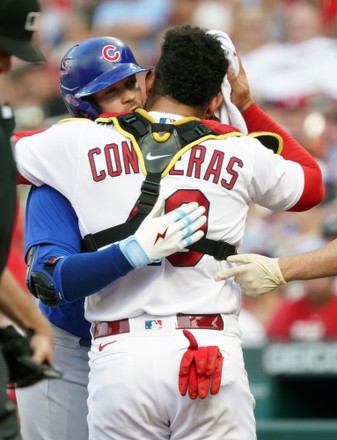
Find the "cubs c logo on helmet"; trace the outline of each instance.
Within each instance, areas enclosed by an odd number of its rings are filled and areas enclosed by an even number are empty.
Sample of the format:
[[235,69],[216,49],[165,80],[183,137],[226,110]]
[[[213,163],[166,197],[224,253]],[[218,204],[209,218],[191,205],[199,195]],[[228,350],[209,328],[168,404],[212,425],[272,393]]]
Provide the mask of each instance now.
[[116,51],[116,46],[110,45],[108,45],[103,47],[102,52],[103,57],[109,62],[114,62],[119,60],[121,55],[119,51]]

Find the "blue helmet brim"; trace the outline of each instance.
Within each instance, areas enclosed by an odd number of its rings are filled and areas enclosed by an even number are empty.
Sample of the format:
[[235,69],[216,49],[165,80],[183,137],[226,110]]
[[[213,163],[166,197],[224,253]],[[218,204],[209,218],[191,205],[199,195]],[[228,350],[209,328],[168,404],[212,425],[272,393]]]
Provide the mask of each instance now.
[[116,63],[109,71],[105,72],[90,83],[84,87],[75,94],[76,98],[81,98],[86,97],[110,87],[115,84],[124,79],[134,75],[142,72],[146,72],[152,70],[152,68],[144,68],[136,64],[132,63]]

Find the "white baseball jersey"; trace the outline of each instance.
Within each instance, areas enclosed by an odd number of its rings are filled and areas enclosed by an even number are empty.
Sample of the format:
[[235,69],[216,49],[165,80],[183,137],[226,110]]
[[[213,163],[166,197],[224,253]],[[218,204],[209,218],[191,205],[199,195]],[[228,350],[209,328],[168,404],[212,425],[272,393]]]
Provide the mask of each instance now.
[[[144,179],[136,154],[129,140],[122,135],[111,125],[99,125],[91,121],[80,119],[59,124],[40,134],[21,139],[16,146],[16,158],[19,172],[37,186],[45,183],[55,188],[70,200],[78,216],[80,232],[83,236],[125,222],[139,197],[141,184]],[[161,193],[166,200],[166,211],[170,211],[185,202],[196,201],[205,206],[208,219],[205,229],[208,238],[225,241],[233,245],[240,245],[244,235],[247,212],[251,201],[273,210],[288,210],[300,199],[304,186],[304,174],[299,164],[285,160],[264,147],[255,138],[243,136],[224,139],[208,140],[184,153],[169,173],[161,182]],[[89,321],[111,321],[137,316],[144,313],[163,316],[179,313],[204,314],[238,314],[241,302],[239,287],[231,280],[221,283],[213,281],[213,274],[229,263],[216,261],[213,257],[192,251],[185,251],[170,256],[157,265],[152,265],[133,271],[96,294],[87,298],[86,317]],[[161,123],[161,118],[177,120],[180,116],[150,112],[153,118]]]

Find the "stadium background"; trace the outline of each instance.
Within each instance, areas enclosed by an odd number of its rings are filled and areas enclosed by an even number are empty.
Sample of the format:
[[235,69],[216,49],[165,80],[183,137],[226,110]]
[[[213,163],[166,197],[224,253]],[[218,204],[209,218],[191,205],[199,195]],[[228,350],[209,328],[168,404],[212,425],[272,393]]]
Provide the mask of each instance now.
[[[274,119],[304,145],[321,165],[326,189],[325,201],[319,206],[305,213],[273,213],[261,208],[252,208],[248,221],[245,240],[240,251],[261,253],[271,256],[281,256],[312,249],[337,236],[337,0],[116,0],[41,0],[42,14],[36,37],[48,63],[42,65],[34,65],[15,59],[12,71],[0,78],[0,93],[14,108],[17,121],[17,130],[29,130],[47,127],[64,116],[66,111],[58,92],[58,69],[60,60],[66,50],[79,41],[96,35],[111,35],[123,39],[132,48],[140,65],[154,66],[160,49],[161,34],[170,26],[185,23],[228,32],[245,67],[254,98]],[[296,299],[306,294],[305,283],[295,282],[259,298],[244,298],[241,320],[246,362],[252,390],[257,402],[256,409],[258,440],[318,440],[337,439],[337,332],[328,341],[316,332],[305,332],[288,342],[269,341],[266,329],[276,310],[284,299]],[[18,190],[20,203],[10,256],[9,265],[23,286],[25,267],[23,256],[24,232],[23,228],[24,208],[28,189],[21,186]]]

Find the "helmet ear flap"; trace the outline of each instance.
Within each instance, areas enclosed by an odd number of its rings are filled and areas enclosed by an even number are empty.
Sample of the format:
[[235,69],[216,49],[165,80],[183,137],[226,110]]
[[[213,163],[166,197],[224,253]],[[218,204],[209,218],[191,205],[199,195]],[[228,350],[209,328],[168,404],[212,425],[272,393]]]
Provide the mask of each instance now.
[[78,110],[80,117],[84,118],[88,118],[94,120],[98,118],[101,113],[102,113],[100,108],[95,101],[90,95],[89,97],[85,98],[79,98],[80,102],[81,101],[88,106],[87,107],[90,109],[90,114],[87,112],[85,108],[82,110]]
[[77,118],[86,118],[94,120],[98,117],[101,112],[99,108],[94,101],[90,101],[87,99],[80,98],[76,98],[72,95],[68,93],[64,93],[65,91],[60,84],[60,90],[63,100],[68,111],[72,117]]

